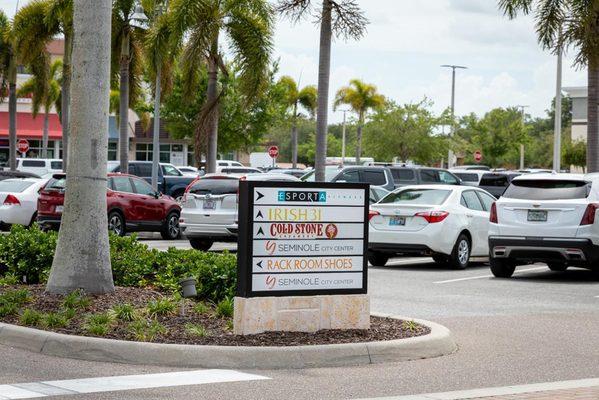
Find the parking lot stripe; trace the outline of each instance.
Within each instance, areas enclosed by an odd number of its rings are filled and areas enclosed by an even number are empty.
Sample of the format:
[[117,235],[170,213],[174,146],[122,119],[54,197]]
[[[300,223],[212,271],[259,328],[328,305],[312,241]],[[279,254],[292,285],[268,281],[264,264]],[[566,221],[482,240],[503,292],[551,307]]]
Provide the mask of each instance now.
[[[436,284],[441,284],[457,282],[464,281],[480,279],[491,278],[494,276],[489,274],[490,275],[476,276],[472,277],[460,278],[448,280],[433,282]],[[538,267],[516,270],[513,274],[539,270],[545,270],[548,268],[544,266],[542,267]]]
[[260,380],[271,379],[267,377],[230,370],[211,369],[207,370],[184,371],[167,373],[141,375],[119,376],[91,378],[24,383],[13,385],[0,385],[0,399],[21,399],[38,398],[59,395],[68,395],[88,393],[96,393],[116,391],[197,385],[205,384]]

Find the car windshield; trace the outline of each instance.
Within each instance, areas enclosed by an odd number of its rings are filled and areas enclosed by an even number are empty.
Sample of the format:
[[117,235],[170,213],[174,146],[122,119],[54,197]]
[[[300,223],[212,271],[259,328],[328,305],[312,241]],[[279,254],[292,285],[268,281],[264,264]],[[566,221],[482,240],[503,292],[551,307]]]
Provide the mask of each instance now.
[[188,192],[197,195],[216,195],[233,194],[237,193],[239,186],[239,179],[229,178],[202,178],[195,182]]
[[484,174],[480,181],[480,186],[504,187],[508,187],[509,181],[508,176],[504,174]]
[[591,184],[585,181],[569,180],[551,180],[527,179],[525,180],[517,180],[513,181],[506,191],[503,196],[507,198],[530,200],[553,200],[582,199],[587,198],[590,192]]
[[432,189],[407,189],[391,193],[382,199],[379,204],[387,204],[391,203],[396,204],[434,205],[439,205],[443,204],[451,192],[450,190]]
[[[341,169],[337,168],[326,168],[325,171],[325,182],[329,182],[339,173]],[[313,170],[301,177],[302,182],[303,181],[310,182],[315,182],[315,171]]]
[[20,180],[5,180],[0,182],[0,192],[7,192],[20,193],[29,187],[33,185],[33,182]]
[[66,177],[62,177],[58,178],[52,178],[50,179],[45,187],[45,190],[64,190],[66,185]]
[[[179,170],[175,167],[171,165],[166,164],[162,166],[163,170],[163,174],[166,176],[181,176],[181,174]],[[150,175],[148,176],[151,176],[151,168],[150,171]]]

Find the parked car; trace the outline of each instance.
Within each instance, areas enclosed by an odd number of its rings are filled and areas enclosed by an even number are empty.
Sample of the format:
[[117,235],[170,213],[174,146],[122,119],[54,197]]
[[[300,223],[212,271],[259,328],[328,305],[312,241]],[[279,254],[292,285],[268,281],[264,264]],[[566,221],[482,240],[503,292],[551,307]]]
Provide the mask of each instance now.
[[217,163],[217,167],[245,167],[240,162],[229,160],[218,160]]
[[512,180],[516,177],[520,175],[520,173],[510,172],[490,172],[486,173],[482,176],[478,186],[482,189],[487,191],[497,198],[501,197],[509,185]]
[[479,186],[480,181],[482,177],[488,171],[482,170],[476,170],[456,169],[452,169],[449,171],[460,179],[463,185],[472,186]]
[[300,168],[296,169],[280,169],[272,170],[272,172],[278,173],[291,175],[300,178],[306,174],[306,171],[303,169],[298,169]]
[[482,165],[463,165],[459,166],[455,166],[451,169],[458,170],[476,170],[485,171],[489,171],[492,169],[488,166]]
[[52,159],[30,158],[17,158],[17,164],[16,169],[19,171],[31,173],[35,174],[39,176],[45,175],[49,173],[58,173],[62,172],[63,164],[61,159]]
[[[179,219],[181,208],[173,198],[155,191],[145,180],[132,175],[116,173],[109,173],[107,181],[107,213],[109,230],[120,236],[124,235],[128,232],[141,231],[160,232],[162,237],[169,240],[175,239],[180,236]],[[62,174],[57,174],[41,189],[37,204],[37,221],[44,229],[57,229],[60,225],[63,209],[66,175]]]
[[599,205],[599,177],[573,174],[536,174],[532,176],[525,174],[514,179],[504,194],[493,206],[490,217],[489,240],[491,272],[497,277],[506,278],[512,276],[516,265],[537,262],[545,262],[553,271],[564,271],[569,265],[598,270],[599,264],[599,220],[596,216]]
[[[325,168],[325,182],[331,182],[333,178],[334,178],[338,175],[342,168],[341,166],[335,165],[326,165]],[[304,175],[300,177],[301,180],[307,182],[315,182],[315,170],[312,168],[310,168],[305,171]]]
[[[325,170],[325,182],[334,182],[361,183],[369,183],[371,186],[380,187],[389,191],[394,189],[393,179],[389,168],[385,167],[355,166],[340,167],[336,166],[327,166]],[[300,178],[302,181],[311,182],[315,182],[315,170],[312,170]]]
[[[158,182],[158,191],[179,200],[184,193],[186,188],[197,176],[184,176],[174,165],[166,163],[160,163]],[[142,178],[151,184],[152,168],[152,161],[129,161],[128,173]],[[108,164],[108,172],[121,172],[119,163],[111,160]]]
[[39,191],[47,181],[43,179],[28,178],[22,179],[7,179],[0,181],[0,226],[4,228],[14,224],[29,226],[33,224],[36,220],[37,212],[37,200],[39,195]]
[[548,173],[553,173],[554,171],[550,169],[532,168],[528,168],[526,169],[522,169],[515,171],[522,174],[529,174]]
[[390,258],[399,255],[417,255],[432,256],[435,262],[461,269],[468,267],[471,256],[486,256],[488,252],[487,235],[491,205],[496,199],[485,191],[473,187],[449,185],[417,185],[398,189],[370,207],[369,218],[369,232],[368,259],[373,266],[384,266]]
[[0,181],[7,179],[20,178],[32,178],[39,179],[42,177],[41,176],[33,173],[20,171],[0,170]]
[[381,187],[372,186],[370,187],[369,196],[369,203],[372,204],[379,202],[380,200],[390,193],[389,191]]
[[214,241],[236,241],[238,232],[238,192],[240,179],[251,181],[287,181],[296,182],[300,180],[290,175],[280,174],[252,174],[244,176],[229,175],[216,173],[207,175],[197,179],[190,185],[183,197],[180,224],[182,231],[188,239],[192,247],[196,249],[206,251],[213,245]]
[[177,168],[183,175],[187,176],[191,176],[196,177],[199,175],[199,171],[198,168],[190,166],[183,166],[181,167],[177,167]]
[[457,176],[445,169],[415,166],[394,166],[389,168],[393,177],[395,188],[410,185],[440,184],[451,185],[460,185],[461,181]]
[[264,172],[259,169],[251,167],[237,166],[220,166],[216,168],[216,173],[245,175],[248,174],[259,174]]

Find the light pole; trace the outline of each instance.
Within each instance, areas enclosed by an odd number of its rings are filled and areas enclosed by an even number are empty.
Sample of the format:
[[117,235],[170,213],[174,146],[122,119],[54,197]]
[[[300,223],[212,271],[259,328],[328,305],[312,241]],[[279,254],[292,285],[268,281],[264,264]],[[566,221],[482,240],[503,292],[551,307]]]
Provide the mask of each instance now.
[[558,47],[557,62],[556,93],[555,97],[554,116],[554,140],[553,163],[553,171],[559,172],[561,168],[561,135],[562,113],[562,49]]
[[342,145],[341,162],[341,166],[343,167],[344,166],[345,158],[346,136],[346,114],[349,110],[343,109],[345,110],[339,110],[343,112],[343,116],[342,135]]
[[[154,110],[153,133],[153,138],[152,143],[153,147],[152,154],[152,167],[151,184],[154,190],[158,191],[158,180],[160,164],[159,165],[160,149],[160,115],[161,93],[161,63],[159,58],[160,54],[155,54],[156,60],[156,76],[155,89]],[[135,11],[131,18],[133,21],[137,21],[141,24],[135,26],[142,28],[147,26],[148,19],[144,12],[143,8],[139,5],[135,7]],[[157,3],[155,11],[155,19],[163,13],[163,6]],[[168,0],[167,0],[164,6],[164,10],[168,10]]]
[[[464,66],[454,65],[441,65],[442,68],[452,68],[452,81],[451,104],[451,124],[450,137],[452,137],[454,133],[455,129],[455,83],[456,69],[468,69]],[[448,159],[447,163],[449,169],[453,166],[453,160],[454,156],[453,152],[450,147],[448,151]]]
[[[520,144],[520,169],[523,170],[524,168],[524,144]],[[524,126],[525,119],[524,110],[526,108],[530,106],[528,105],[518,105],[515,107],[520,108],[522,125]]]

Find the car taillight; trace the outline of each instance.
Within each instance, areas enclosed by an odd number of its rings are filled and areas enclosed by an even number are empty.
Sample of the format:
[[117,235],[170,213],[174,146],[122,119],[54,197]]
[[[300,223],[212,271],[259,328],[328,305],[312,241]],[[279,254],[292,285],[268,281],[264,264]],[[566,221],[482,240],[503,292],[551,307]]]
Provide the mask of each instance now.
[[20,201],[13,195],[11,194],[9,194],[5,199],[3,204],[6,205],[21,205]]
[[599,210],[599,204],[593,203],[589,203],[591,204],[588,204],[584,214],[580,223],[581,227],[583,225],[590,225],[594,224],[595,220],[595,215],[598,208]]
[[374,217],[378,215],[379,215],[381,214],[377,211],[371,210],[369,212],[368,219],[369,221]]
[[437,223],[443,221],[449,214],[448,212],[444,211],[429,211],[425,212],[420,212],[415,214],[415,216],[421,217],[425,219],[428,223]]
[[498,218],[496,204],[497,203],[493,202],[491,207],[490,214],[490,222],[493,223],[498,223]]

